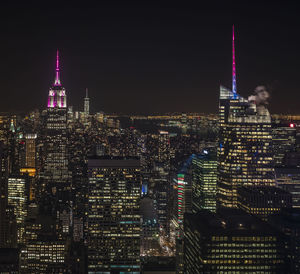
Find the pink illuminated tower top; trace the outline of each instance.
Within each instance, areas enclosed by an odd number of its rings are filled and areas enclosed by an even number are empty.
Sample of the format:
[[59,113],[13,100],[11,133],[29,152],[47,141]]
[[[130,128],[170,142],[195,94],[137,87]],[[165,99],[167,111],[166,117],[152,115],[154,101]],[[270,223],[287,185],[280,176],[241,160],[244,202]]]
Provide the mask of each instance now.
[[59,61],[59,52],[57,49],[56,64],[56,70],[55,79],[54,86],[61,86],[60,80],[60,76]]
[[59,51],[57,50],[56,60],[56,64],[55,77],[54,85],[50,88],[48,98],[48,105],[47,103],[48,108],[52,109],[53,108],[66,108],[67,106],[67,102],[66,100],[67,98],[65,89],[62,87],[60,79],[59,57]]
[[236,69],[235,56],[235,52],[234,35],[234,26],[233,24],[232,31],[232,91],[234,95],[234,98],[236,98],[237,91],[236,90]]

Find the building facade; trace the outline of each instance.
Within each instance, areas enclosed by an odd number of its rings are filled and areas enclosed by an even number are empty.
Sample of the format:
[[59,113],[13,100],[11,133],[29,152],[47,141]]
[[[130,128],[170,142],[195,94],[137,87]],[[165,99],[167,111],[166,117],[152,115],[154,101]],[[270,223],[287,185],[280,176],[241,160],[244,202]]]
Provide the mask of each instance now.
[[288,272],[289,266],[285,256],[285,247],[283,234],[274,229],[263,221],[239,210],[226,208],[216,213],[213,213],[206,210],[193,214],[187,214],[185,219],[184,258],[184,273],[188,274],[207,273],[279,273]]
[[292,194],[292,207],[296,208],[300,208],[300,168],[294,167],[288,168],[290,167],[286,167],[284,168],[275,168],[276,178],[276,183],[278,187]]
[[272,126],[272,137],[273,145],[274,161],[274,165],[280,167],[281,167],[285,164],[284,161],[285,156],[287,153],[295,151],[296,137],[296,128],[294,123],[292,123],[280,121],[275,120],[275,121]]
[[216,149],[204,149],[202,154],[196,156],[193,160],[193,182],[192,186],[193,190],[193,212],[196,212],[202,209],[207,209],[216,212],[216,203],[217,181],[217,160]]
[[244,185],[270,186],[275,185],[275,180],[273,162],[272,146],[271,123],[271,118],[268,112],[263,115],[259,114],[256,108],[256,105],[224,88],[221,86],[220,93],[219,118],[220,125],[218,155],[218,202],[220,207],[237,207],[237,188]]
[[13,211],[16,219],[17,227],[17,238],[19,243],[23,242],[24,227],[25,219],[27,215],[27,205],[29,193],[28,192],[28,187],[25,178],[14,178],[10,177],[9,179],[8,177],[8,205],[9,205],[13,207]]
[[246,212],[256,216],[263,219],[263,220],[267,220],[268,216],[279,212],[285,208],[292,208],[292,194],[280,188],[273,186],[265,186],[267,187],[259,186],[243,186],[238,189],[238,207]]
[[139,201],[141,193],[141,184],[140,163],[138,158],[122,158],[116,157],[112,158],[103,156],[104,157],[94,157],[88,159],[88,174],[89,178],[88,197],[88,273],[140,273],[140,247],[141,221]]
[[170,140],[169,133],[166,131],[159,131],[158,142],[158,160],[162,165],[165,169],[169,169],[170,165]]

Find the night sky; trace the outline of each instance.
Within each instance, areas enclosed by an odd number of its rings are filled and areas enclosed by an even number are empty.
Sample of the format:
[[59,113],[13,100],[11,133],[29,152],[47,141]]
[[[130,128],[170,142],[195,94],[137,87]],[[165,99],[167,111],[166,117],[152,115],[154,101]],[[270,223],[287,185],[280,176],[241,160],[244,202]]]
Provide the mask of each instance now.
[[47,8],[34,6],[27,3],[23,5],[2,4],[0,20],[1,38],[0,42],[1,58],[0,88],[1,92],[0,111],[26,112],[35,108],[44,109],[46,105],[48,90],[53,82],[56,50],[59,49],[61,57],[62,83],[67,91],[69,105],[73,105],[75,109],[83,110],[83,98],[87,86],[91,100],[91,111],[102,111],[110,113],[135,113],[196,112],[213,113],[217,111],[219,88],[220,83],[231,88],[231,38],[232,24],[235,24],[236,36],[237,89],[242,96],[248,96],[256,86],[262,84],[267,85],[272,94],[270,109],[272,113],[300,113],[300,30],[299,9],[295,1],[265,1],[261,3],[253,1],[238,1],[244,4],[228,1],[208,1],[210,4],[193,6],[181,1],[181,5],[157,5],[141,1],[130,4],[126,1],[119,2],[107,1],[111,4],[82,7],[85,3],[81,1],[81,6],[56,4],[52,2]]

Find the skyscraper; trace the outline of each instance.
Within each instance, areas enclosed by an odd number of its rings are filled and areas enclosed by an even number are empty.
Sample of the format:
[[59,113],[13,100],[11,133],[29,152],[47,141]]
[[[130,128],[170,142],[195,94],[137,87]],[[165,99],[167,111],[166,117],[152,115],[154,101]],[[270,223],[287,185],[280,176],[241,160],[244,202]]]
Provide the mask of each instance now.
[[167,169],[170,167],[170,144],[169,133],[166,131],[159,131],[159,135],[158,146],[159,144],[158,151],[158,160],[166,170]]
[[43,174],[46,181],[52,184],[52,187],[59,188],[64,188],[69,179],[67,151],[67,111],[66,92],[64,88],[61,84],[59,62],[59,54],[57,50],[55,78],[54,84],[49,90],[47,114],[46,127],[46,141],[44,174]]
[[[36,176],[37,170],[37,144],[36,145],[37,134],[33,133],[30,133],[25,135],[25,144],[24,159],[22,162],[20,170],[20,174],[22,175],[27,174],[32,177]],[[32,178],[32,185],[34,180]]]
[[167,178],[165,178],[160,174],[155,174],[153,177],[154,186],[153,187],[154,209],[155,208],[157,215],[157,219],[161,229],[165,231],[164,232],[168,231],[168,201],[168,182]]
[[26,180],[23,178],[8,178],[8,205],[12,206],[16,217],[17,227],[17,232],[18,242],[23,242],[24,225],[26,216],[27,216],[27,209],[28,193],[26,185]]
[[0,143],[0,219],[2,220],[0,223],[0,247],[2,248],[6,246],[6,236],[7,236],[5,232],[6,228],[6,217],[7,197],[7,184],[8,166],[6,152],[6,148],[3,142],[1,140]]
[[272,132],[273,149],[274,155],[274,166],[279,167],[285,166],[284,159],[287,154],[291,152],[295,152],[296,148],[295,146],[296,142],[296,129],[295,124],[285,121],[287,122],[280,121],[276,121],[273,123]]
[[215,148],[211,149],[204,149],[202,153],[193,158],[193,177],[192,190],[193,196],[192,200],[193,206],[193,211],[197,212],[202,209],[207,209],[213,212],[217,211],[216,210],[216,201],[217,179],[217,163],[216,150]]
[[88,90],[86,87],[86,95],[84,99],[84,113],[86,120],[89,115],[89,108],[90,110],[89,105],[89,99],[88,94]]
[[191,166],[193,159],[195,156],[193,153],[184,163],[176,175],[174,179],[176,194],[174,202],[175,202],[174,209],[175,207],[175,212],[173,213],[175,218],[172,222],[170,234],[175,236],[176,248],[176,267],[177,273],[183,273],[183,243],[184,229],[183,225],[185,216],[186,213],[190,213],[192,209],[192,185]]
[[36,142],[37,134],[26,134],[25,136],[26,142],[25,140],[26,145],[25,154],[25,167],[31,168],[35,168],[36,166]]
[[219,111],[219,136],[218,159],[218,204],[222,207],[237,207],[237,187],[245,185],[274,185],[275,181],[272,154],[271,117],[266,107],[268,94],[264,87],[258,87],[254,90],[255,94],[247,99],[245,99],[236,93],[236,81],[234,47],[234,34],[233,36],[233,90],[231,91],[221,86],[220,90]]
[[116,157],[112,158],[103,156],[101,157],[92,157],[88,159],[88,174],[89,178],[88,199],[88,273],[140,273],[140,246],[141,224],[140,207],[139,202],[141,190],[141,184],[140,163],[138,158],[126,158]]
[[185,163],[182,169],[177,174],[177,220],[178,224],[182,225],[184,220],[184,214],[188,212],[191,212],[192,208],[192,191],[191,176],[189,167],[193,157],[191,155]]

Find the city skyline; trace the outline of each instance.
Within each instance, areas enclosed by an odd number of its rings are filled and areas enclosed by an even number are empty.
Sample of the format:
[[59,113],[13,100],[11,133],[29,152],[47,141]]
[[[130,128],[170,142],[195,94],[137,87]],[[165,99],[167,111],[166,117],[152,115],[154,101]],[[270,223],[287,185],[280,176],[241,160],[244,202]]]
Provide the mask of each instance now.
[[[271,113],[283,112],[297,114],[297,75],[296,71],[299,39],[292,35],[298,23],[294,22],[292,8],[288,6],[282,8],[279,2],[272,3],[271,10],[267,4],[253,5],[247,9],[243,6],[232,2],[227,5],[219,4],[216,9],[208,3],[199,9],[173,7],[168,9],[145,5],[131,6],[102,6],[81,10],[77,8],[69,9],[63,5],[56,9],[45,10],[37,7],[6,5],[7,12],[2,19],[3,41],[1,51],[7,53],[2,59],[2,71],[0,80],[5,93],[0,108],[4,111],[24,112],[37,108],[43,108],[48,88],[52,84],[55,52],[58,48],[61,53],[62,78],[69,95],[70,105],[83,110],[83,98],[88,87],[91,100],[91,111],[117,112],[129,114],[136,113],[194,112],[217,113],[216,101],[220,83],[230,88],[231,36],[231,26],[235,24],[236,38],[237,90],[242,95],[248,94],[259,84],[266,84],[273,91]],[[281,19],[275,21],[276,16]],[[284,92],[286,96],[279,96]]]
[[158,7],[145,3],[112,3],[86,7],[67,6],[62,4],[43,9],[32,5],[4,5],[6,12],[0,19],[3,36],[0,80],[2,91],[0,103],[0,273],[74,273],[139,274],[262,273],[300,273],[300,116],[298,112],[297,71],[299,37],[292,35],[298,25],[293,22],[297,15],[289,4],[276,1],[271,4],[243,1],[243,3],[211,1],[199,7]]

